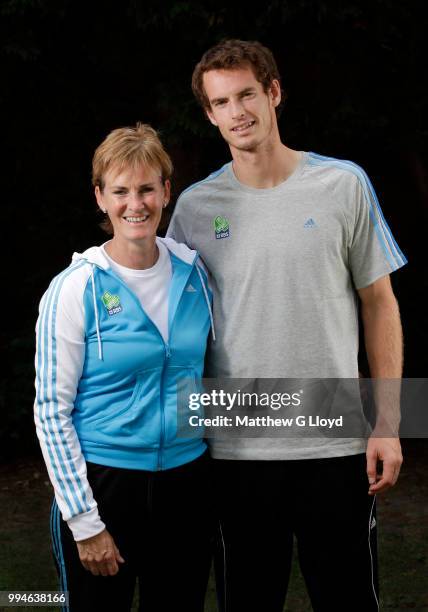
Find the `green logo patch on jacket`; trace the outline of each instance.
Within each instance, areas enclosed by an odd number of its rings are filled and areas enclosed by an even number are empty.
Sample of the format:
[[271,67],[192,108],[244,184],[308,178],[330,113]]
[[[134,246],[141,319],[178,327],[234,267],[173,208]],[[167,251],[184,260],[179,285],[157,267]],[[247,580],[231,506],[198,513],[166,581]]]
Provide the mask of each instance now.
[[122,311],[122,307],[120,303],[120,299],[118,295],[113,295],[106,291],[101,298],[104,305],[107,311],[110,316],[118,313]]

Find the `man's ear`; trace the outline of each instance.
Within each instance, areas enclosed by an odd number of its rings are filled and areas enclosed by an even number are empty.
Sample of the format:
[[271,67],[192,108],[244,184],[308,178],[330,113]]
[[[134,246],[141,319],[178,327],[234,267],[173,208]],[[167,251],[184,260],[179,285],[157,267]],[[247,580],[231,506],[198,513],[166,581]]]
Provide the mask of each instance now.
[[207,116],[209,120],[213,125],[217,127],[218,125],[211,110],[212,109],[206,108],[205,111]]
[[274,107],[276,107],[280,104],[281,100],[281,87],[278,79],[273,79],[269,88],[269,95],[271,96]]

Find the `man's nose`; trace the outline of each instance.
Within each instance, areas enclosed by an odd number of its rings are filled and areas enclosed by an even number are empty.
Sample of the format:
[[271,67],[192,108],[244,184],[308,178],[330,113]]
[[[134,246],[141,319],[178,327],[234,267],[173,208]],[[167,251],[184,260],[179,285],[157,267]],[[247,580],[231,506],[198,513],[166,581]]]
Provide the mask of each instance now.
[[238,119],[244,116],[245,114],[245,109],[241,100],[232,100],[231,103],[230,107],[231,111],[231,115],[234,120]]

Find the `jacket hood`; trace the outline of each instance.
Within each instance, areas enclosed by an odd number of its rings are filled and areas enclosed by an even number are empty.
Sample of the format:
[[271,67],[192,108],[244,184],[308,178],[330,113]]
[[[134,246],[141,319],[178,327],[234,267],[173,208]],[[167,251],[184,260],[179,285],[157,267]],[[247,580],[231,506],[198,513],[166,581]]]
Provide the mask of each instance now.
[[[197,251],[191,249],[184,244],[180,244],[171,238],[164,238],[156,237],[156,242],[164,244],[171,253],[189,265],[193,264],[198,255]],[[84,260],[105,270],[109,269],[110,265],[108,260],[106,257],[102,248],[97,246],[87,249],[82,253],[74,252],[72,258],[73,262]]]
[[[92,287],[92,294],[96,323],[96,327],[98,347],[98,358],[103,361],[103,351],[102,340],[98,316],[97,302],[95,292],[94,269],[96,267],[106,270],[110,269],[110,264],[101,247],[92,247],[81,253],[74,253],[72,257],[73,262],[84,260],[91,266],[91,271],[90,276]],[[162,238],[156,237],[156,242],[164,244],[169,251],[186,264],[191,265],[198,259],[198,255],[197,251],[191,250],[184,244],[176,243],[172,238]],[[215,334],[213,316],[209,297],[203,276],[200,269],[204,265],[199,262],[195,267],[200,278],[210,318],[214,341],[215,339]]]

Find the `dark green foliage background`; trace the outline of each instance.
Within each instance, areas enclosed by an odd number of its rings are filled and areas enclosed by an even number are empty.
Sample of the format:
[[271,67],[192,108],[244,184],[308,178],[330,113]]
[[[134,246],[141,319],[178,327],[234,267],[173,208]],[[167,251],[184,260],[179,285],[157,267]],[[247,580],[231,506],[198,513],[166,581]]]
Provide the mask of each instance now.
[[3,305],[1,341],[5,356],[0,389],[0,451],[5,457],[33,452],[37,447],[32,425],[34,328],[38,301],[53,276],[69,263],[72,252],[103,241],[90,184],[90,162],[95,147],[111,129],[143,120],[159,129],[175,163],[174,193],[228,161],[229,151],[197,107],[190,90],[191,72],[203,51],[223,37],[256,38],[270,47],[277,58],[288,97],[279,127],[288,146],[354,160],[364,166],[371,177],[391,228],[410,262],[408,269],[395,275],[394,282],[401,307],[406,338],[406,376],[426,376],[428,334],[425,323],[427,277],[423,255],[427,223],[427,102],[424,3],[387,0],[318,2],[314,0],[258,2],[185,2],[124,0],[120,2],[49,0],[3,0],[0,5],[0,34],[2,74],[0,100],[2,120],[3,178],[2,203],[4,244]]

